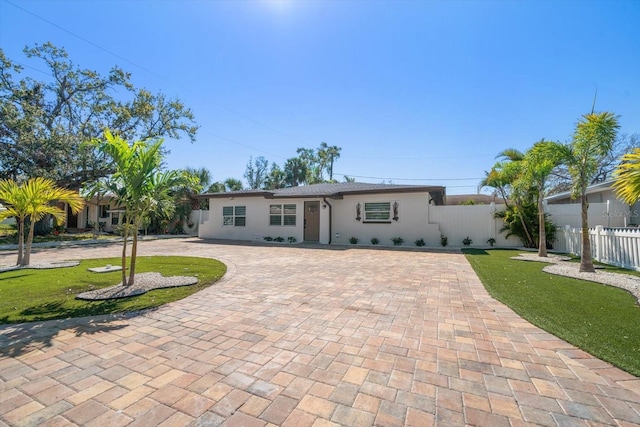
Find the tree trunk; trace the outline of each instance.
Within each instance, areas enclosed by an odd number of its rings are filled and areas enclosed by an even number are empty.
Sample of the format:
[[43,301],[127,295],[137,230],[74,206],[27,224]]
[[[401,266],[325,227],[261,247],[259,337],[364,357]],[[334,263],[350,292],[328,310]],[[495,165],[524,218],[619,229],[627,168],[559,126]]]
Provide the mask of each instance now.
[[18,254],[17,265],[22,265],[23,258],[24,244],[24,218],[15,218],[18,222]]
[[123,224],[123,238],[124,236],[122,255],[121,253],[122,277],[122,282],[123,286],[128,286],[127,280],[126,265],[126,253],[128,234],[128,228],[126,224]]
[[131,254],[131,258],[129,278],[129,285],[133,285],[135,281],[135,267],[137,252],[138,229],[137,220],[134,220],[132,225],[134,226],[133,233],[132,250]]
[[581,216],[582,226],[581,259],[579,271],[582,272],[596,272],[593,264],[589,234],[588,219],[588,203],[586,194],[583,192],[581,199]]
[[535,242],[530,234],[526,223],[522,214],[522,210],[519,204],[516,204],[516,208],[518,211],[518,217],[519,217],[525,233],[529,243],[529,247],[535,247]]
[[539,232],[538,255],[540,257],[547,257],[546,240],[545,214],[544,210],[543,199],[543,189],[539,187],[538,192],[538,202],[539,224]]
[[35,225],[35,223],[31,218],[30,223],[30,227],[25,250],[20,265],[25,265],[23,266],[29,265],[30,261],[30,254],[33,240]]

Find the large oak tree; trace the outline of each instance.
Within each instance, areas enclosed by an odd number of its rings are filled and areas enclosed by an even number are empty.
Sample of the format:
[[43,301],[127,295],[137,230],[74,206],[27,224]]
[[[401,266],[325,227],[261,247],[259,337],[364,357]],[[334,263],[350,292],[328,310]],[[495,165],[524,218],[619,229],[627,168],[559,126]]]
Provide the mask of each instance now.
[[154,94],[147,90],[134,87],[127,72],[116,66],[105,76],[94,70],[77,67],[70,59],[66,50],[47,43],[23,50],[31,67],[44,72],[40,78],[25,76],[23,66],[5,56],[0,48],[0,178],[19,180],[37,176],[52,179],[60,186],[77,190],[83,183],[113,174],[112,164],[107,157],[93,146],[81,143],[101,136],[106,128],[126,140],[142,140],[159,137],[178,138],[185,136],[194,141],[198,127],[195,123],[193,113],[177,99],[167,99],[162,93]]

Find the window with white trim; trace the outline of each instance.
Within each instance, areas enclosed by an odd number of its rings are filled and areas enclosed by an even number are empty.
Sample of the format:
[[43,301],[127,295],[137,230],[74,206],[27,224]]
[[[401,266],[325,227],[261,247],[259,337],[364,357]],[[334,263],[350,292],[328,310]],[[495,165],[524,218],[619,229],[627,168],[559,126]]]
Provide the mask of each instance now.
[[363,222],[376,223],[391,223],[391,202],[382,202],[368,203],[364,202],[364,215]]
[[271,204],[269,214],[270,215],[269,224],[273,226],[296,226],[296,204]]
[[246,226],[246,206],[224,206],[223,209],[223,226]]

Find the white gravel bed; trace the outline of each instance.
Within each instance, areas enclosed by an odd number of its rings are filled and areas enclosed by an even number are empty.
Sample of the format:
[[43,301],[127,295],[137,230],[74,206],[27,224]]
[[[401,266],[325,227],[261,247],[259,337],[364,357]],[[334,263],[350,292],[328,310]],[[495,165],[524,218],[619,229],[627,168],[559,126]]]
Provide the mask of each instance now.
[[134,286],[123,286],[122,283],[111,287],[85,292],[77,295],[76,298],[86,300],[103,300],[129,297],[143,294],[151,290],[165,288],[193,285],[198,282],[198,278],[190,276],[177,276],[163,277],[160,273],[154,272],[135,274]]
[[68,267],[73,267],[79,265],[80,261],[59,261],[61,262],[37,263],[33,263],[26,266],[15,265],[13,266],[0,266],[0,272],[10,271],[22,269],[50,269]]
[[565,276],[590,281],[620,288],[628,291],[640,302],[640,277],[619,273],[615,273],[603,271],[597,271],[593,273],[579,271],[579,263],[564,262],[571,258],[551,254],[547,257],[540,257],[535,253],[524,253],[512,258],[518,260],[544,262],[552,264],[544,267],[542,271],[552,274]]

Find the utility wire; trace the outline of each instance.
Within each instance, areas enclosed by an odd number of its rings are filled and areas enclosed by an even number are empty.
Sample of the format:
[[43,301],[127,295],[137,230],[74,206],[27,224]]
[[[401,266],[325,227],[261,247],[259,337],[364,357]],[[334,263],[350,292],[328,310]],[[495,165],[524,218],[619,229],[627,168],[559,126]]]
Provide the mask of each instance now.
[[136,67],[154,76],[163,80],[168,81],[165,77],[161,76],[154,72],[120,55],[97,44],[71,31],[24,8],[8,0],[3,0],[7,3],[22,11],[35,17],[83,41],[95,47]]
[[334,175],[346,176],[355,178],[374,179],[386,180],[407,181],[461,181],[480,180],[484,178],[397,178],[383,177],[361,176],[357,175],[345,174],[334,172]]
[[447,159],[470,158],[477,158],[486,157],[486,154],[478,154],[476,155],[470,155],[448,156],[439,156],[417,157],[414,156],[410,157],[404,157],[382,156],[378,157],[374,156],[340,156],[341,159],[355,159],[378,160],[426,160]]
[[[67,33],[87,43],[96,48],[128,63],[164,81],[171,83],[169,79],[150,70],[110,50],[105,48],[100,45],[65,28],[35,13],[8,0],[3,0],[7,3],[22,11]],[[297,142],[306,145],[306,142],[285,133],[281,131],[230,108],[218,103],[213,100],[209,100],[210,103],[218,107],[228,111],[244,119]]]

